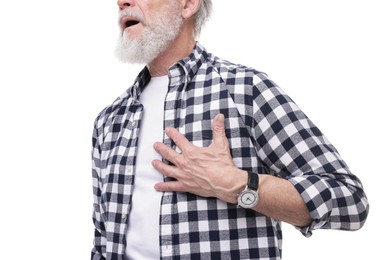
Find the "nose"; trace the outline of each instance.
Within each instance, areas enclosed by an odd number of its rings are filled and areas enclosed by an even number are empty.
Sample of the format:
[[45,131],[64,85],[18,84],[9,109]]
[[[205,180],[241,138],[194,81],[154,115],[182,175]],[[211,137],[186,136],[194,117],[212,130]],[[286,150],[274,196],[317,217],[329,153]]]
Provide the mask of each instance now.
[[119,7],[120,10],[122,10],[128,7],[135,6],[135,0],[118,0],[117,3]]

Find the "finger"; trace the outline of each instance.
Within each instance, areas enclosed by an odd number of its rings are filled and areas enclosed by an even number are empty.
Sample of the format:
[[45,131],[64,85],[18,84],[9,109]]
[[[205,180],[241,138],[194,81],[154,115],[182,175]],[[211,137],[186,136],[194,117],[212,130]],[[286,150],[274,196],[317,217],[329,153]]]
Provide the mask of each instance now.
[[184,192],[185,192],[185,190],[182,184],[183,183],[181,183],[177,181],[170,181],[168,182],[164,182],[156,183],[154,187],[156,191],[164,192],[167,191]]
[[180,154],[174,150],[170,147],[160,142],[156,142],[153,146],[156,152],[157,152],[165,159],[169,161],[174,164],[176,164],[176,159]]
[[178,178],[177,177],[175,173],[177,171],[176,167],[168,165],[159,160],[153,160],[152,163],[153,167],[161,173],[166,177],[174,178]]
[[219,114],[215,116],[212,122],[213,143],[214,144],[218,146],[224,146],[224,143],[225,145],[227,139],[226,136],[224,122],[224,116],[223,114]]
[[193,146],[184,135],[183,135],[177,130],[173,128],[167,128],[166,130],[166,134],[171,138],[176,145],[176,146],[180,148],[181,151],[184,151]]

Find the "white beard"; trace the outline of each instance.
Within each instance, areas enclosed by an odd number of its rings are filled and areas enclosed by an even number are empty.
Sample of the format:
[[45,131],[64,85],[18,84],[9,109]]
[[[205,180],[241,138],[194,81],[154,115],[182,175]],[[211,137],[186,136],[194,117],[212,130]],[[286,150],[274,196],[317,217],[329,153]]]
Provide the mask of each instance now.
[[[153,17],[149,24],[146,25],[142,33],[139,37],[135,38],[120,29],[120,35],[118,39],[115,51],[115,55],[120,61],[130,63],[147,64],[151,62],[160,55],[179,34],[183,21],[180,12],[177,11],[180,10],[179,1],[171,1],[165,10],[163,10]],[[126,13],[126,9],[122,12]],[[143,21],[142,16],[140,20]],[[137,14],[135,14],[136,18]]]

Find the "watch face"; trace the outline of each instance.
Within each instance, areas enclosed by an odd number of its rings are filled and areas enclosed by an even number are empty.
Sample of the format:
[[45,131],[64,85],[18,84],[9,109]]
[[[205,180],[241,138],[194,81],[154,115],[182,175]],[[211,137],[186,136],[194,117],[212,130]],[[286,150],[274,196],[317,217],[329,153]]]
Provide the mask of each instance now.
[[244,208],[252,208],[257,205],[258,199],[258,193],[255,191],[249,189],[241,192],[238,197],[238,205]]

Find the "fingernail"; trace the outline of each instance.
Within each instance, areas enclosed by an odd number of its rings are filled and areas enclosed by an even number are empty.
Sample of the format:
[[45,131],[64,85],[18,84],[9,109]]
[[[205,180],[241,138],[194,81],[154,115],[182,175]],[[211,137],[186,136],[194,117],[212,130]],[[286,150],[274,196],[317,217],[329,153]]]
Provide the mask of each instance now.
[[216,120],[221,121],[225,120],[224,119],[224,115],[220,113],[220,115],[219,113],[216,117]]

